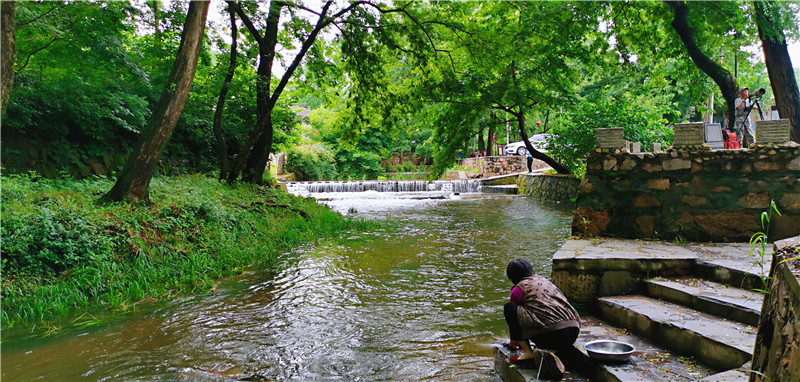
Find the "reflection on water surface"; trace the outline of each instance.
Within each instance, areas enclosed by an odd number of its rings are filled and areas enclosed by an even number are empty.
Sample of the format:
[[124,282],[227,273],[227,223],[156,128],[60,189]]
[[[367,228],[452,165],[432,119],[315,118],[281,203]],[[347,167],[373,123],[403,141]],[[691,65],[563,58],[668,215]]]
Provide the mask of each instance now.
[[512,285],[504,277],[505,264],[519,255],[531,259],[538,272],[550,275],[550,257],[569,234],[570,209],[525,198],[474,194],[422,193],[324,193],[325,202],[339,212],[385,221],[384,227],[376,232],[349,234],[344,238],[284,255],[278,271],[249,274],[223,286],[214,294],[166,304],[99,327],[86,329],[66,328],[52,338],[5,332],[2,339],[2,381],[43,380],[199,380],[213,372],[233,378],[252,378],[268,380],[398,380],[493,381],[491,340],[507,334],[501,308]]

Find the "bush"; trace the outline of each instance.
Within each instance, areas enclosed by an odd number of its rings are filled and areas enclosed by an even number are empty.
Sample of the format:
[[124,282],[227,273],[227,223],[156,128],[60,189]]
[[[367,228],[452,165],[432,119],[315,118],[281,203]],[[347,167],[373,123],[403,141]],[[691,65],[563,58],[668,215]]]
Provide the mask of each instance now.
[[380,176],[384,175],[383,169],[380,163],[381,159],[380,155],[375,153],[362,151],[355,149],[342,148],[336,154],[336,162],[340,179],[376,179]]
[[336,179],[336,171],[333,154],[321,144],[313,144],[315,145],[300,146],[294,147],[287,150],[286,172],[294,173],[297,180],[309,181],[314,180],[327,180]]
[[673,113],[666,108],[641,109],[638,105],[624,99],[617,99],[610,102],[598,96],[596,99],[584,101],[568,114],[567,121],[562,125],[554,129],[555,136],[549,141],[548,154],[558,162],[564,165],[579,176],[585,172],[585,159],[589,153],[596,145],[594,130],[598,128],[623,127],[625,139],[634,142],[641,142],[643,148],[648,147],[651,143],[659,142],[667,146],[673,139],[672,130],[664,116]]

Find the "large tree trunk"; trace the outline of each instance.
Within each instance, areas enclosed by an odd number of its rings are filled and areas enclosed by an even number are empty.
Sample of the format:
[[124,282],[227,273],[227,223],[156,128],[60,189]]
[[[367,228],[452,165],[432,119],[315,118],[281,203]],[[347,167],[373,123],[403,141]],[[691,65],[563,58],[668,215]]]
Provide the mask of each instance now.
[[718,86],[726,102],[726,107],[728,115],[728,128],[733,130],[735,123],[735,100],[737,97],[738,91],[736,80],[730,72],[719,64],[703,53],[697,44],[693,30],[689,27],[688,18],[689,9],[686,3],[682,1],[665,1],[672,9],[674,18],[671,24],[686,48],[689,55],[697,67],[711,78]]
[[[251,169],[247,178],[252,182],[260,182],[271,150],[273,135],[273,127],[271,117],[271,112],[285,87],[307,52],[313,44],[320,31],[335,19],[348,12],[359,3],[355,3],[334,15],[328,16],[328,10],[334,1],[328,0],[319,14],[318,20],[315,26],[303,42],[301,48],[275,88],[267,104],[267,111],[259,117],[254,130],[237,155],[234,164],[228,177],[229,182],[235,182],[245,165],[245,159],[250,156],[259,140],[262,148],[250,163]],[[257,34],[247,21],[243,20],[255,38]],[[241,17],[243,13],[238,7],[237,12]]]
[[260,36],[259,32],[248,16],[236,2],[228,1],[229,5],[234,8],[247,27],[250,33],[257,41],[259,48],[259,64],[257,69],[256,90],[256,97],[257,105],[256,109],[257,119],[256,127],[236,156],[231,170],[228,174],[228,181],[233,183],[242,173],[244,182],[260,183],[263,177],[263,167],[259,172],[257,164],[262,153],[271,150],[272,132],[271,114],[274,104],[271,100],[270,89],[281,8],[286,4],[279,1],[272,1],[269,8],[267,24],[264,36]]
[[231,35],[232,39],[231,46],[229,65],[219,96],[214,116],[212,129],[215,139],[217,152],[219,159],[220,172],[219,177],[220,180],[225,180],[227,175],[228,169],[227,146],[225,142],[221,127],[221,121],[227,95],[235,71],[237,59],[237,45],[238,31],[235,16],[235,12],[233,8],[229,6],[229,15],[231,23]]
[[207,1],[191,1],[183,30],[180,44],[172,70],[165,88],[143,134],[141,136],[112,189],[103,197],[107,200],[136,202],[141,201],[149,202],[149,184],[159,158],[171,136],[189,94],[196,70],[199,52],[204,34],[205,24],[209,5]]
[[0,45],[2,45],[2,50],[0,53],[0,90],[0,113],[4,115],[9,98],[10,92],[13,86],[14,80],[14,64],[16,52],[16,35],[15,12],[15,1],[2,1],[0,4]]
[[754,1],[759,36],[761,40],[770,81],[779,115],[783,118],[791,120],[791,140],[800,143],[800,94],[788,50],[785,35],[779,24],[779,11],[775,4],[758,1]]

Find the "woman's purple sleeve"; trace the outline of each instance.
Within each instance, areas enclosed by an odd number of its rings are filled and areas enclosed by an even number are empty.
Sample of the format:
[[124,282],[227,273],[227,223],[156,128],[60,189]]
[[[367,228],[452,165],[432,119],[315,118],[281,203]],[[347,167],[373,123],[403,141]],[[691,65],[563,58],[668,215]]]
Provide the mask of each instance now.
[[510,297],[510,301],[518,304],[522,304],[523,300],[523,293],[521,289],[517,286],[514,286],[514,287],[511,292]]

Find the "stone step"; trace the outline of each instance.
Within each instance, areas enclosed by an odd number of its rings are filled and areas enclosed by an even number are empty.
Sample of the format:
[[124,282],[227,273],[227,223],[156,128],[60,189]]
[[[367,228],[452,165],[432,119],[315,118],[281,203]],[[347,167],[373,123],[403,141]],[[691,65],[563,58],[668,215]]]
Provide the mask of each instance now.
[[675,279],[650,279],[645,282],[647,295],[651,297],[687,306],[699,311],[750,325],[757,326],[764,297],[763,293],[739,288],[706,280],[691,278],[677,278]]
[[767,247],[762,259],[759,248],[754,248],[745,243],[732,243],[725,245],[721,244],[715,245],[691,245],[691,249],[699,254],[695,267],[694,276],[739,288],[751,290],[758,289],[767,289],[764,285],[771,265],[772,253],[771,245]]
[[598,297],[598,307],[600,318],[614,325],[627,328],[635,334],[651,339],[679,354],[692,356],[700,362],[716,370],[730,370],[741,366],[752,359],[756,330],[753,326],[727,320],[697,311],[688,307],[674,304],[642,296]]
[[[519,354],[519,351],[512,351],[501,344],[509,341],[497,339],[492,345],[494,348],[494,368],[502,382],[544,382],[549,380],[537,379],[537,369],[520,368],[514,365],[509,362],[509,357]],[[584,382],[590,381],[575,371],[568,369],[564,376],[563,381]]]
[[591,361],[593,373],[589,378],[593,381],[603,382],[612,381],[695,381],[715,375],[716,371],[698,363],[690,357],[682,357],[654,342],[633,334],[626,330],[616,327],[589,316],[582,321],[581,333],[575,345],[588,358],[585,348],[585,344],[592,341],[602,339],[620,341],[633,345],[636,350],[632,355],[629,362],[613,364],[609,364]]

